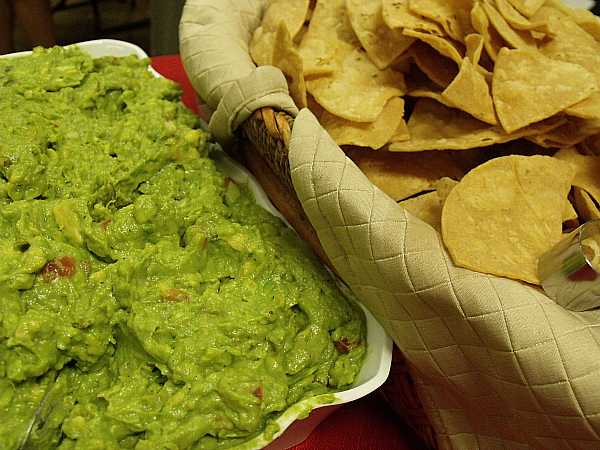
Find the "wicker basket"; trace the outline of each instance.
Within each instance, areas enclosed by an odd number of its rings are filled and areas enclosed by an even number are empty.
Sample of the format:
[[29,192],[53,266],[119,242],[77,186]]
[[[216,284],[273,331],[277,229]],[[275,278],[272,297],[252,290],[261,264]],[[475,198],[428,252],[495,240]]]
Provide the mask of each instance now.
[[[294,119],[284,112],[277,112],[267,107],[255,111],[241,126],[238,154],[248,168],[255,176],[270,199],[301,237],[305,239],[328,266],[335,272],[336,271],[326,255],[310,222],[304,213],[301,205],[295,194],[291,179],[288,158],[288,146]],[[435,431],[428,418],[420,401],[412,378],[409,372],[409,366],[401,351],[394,345],[393,357],[389,376],[385,383],[379,388],[379,392],[385,400],[407,425],[411,427],[430,449],[438,449]]]

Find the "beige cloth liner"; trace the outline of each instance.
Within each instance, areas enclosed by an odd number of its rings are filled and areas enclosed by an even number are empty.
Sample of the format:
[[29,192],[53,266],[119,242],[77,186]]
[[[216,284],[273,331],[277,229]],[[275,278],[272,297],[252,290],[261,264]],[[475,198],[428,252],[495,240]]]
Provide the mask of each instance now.
[[[292,180],[299,198],[328,255],[342,277],[392,337],[406,357],[422,401],[442,449],[561,449],[600,448],[600,321],[597,311],[573,312],[560,307],[539,290],[519,282],[455,267],[437,231],[408,213],[366,179],[360,170],[349,160],[308,110],[296,111],[273,68],[256,69],[248,55],[248,43],[269,0],[187,0],[180,25],[180,48],[184,66],[197,92],[216,112],[210,122],[210,130],[226,146],[236,127],[257,107],[268,105],[284,109],[295,117],[289,150]],[[261,69],[269,72],[268,78],[256,74]]]

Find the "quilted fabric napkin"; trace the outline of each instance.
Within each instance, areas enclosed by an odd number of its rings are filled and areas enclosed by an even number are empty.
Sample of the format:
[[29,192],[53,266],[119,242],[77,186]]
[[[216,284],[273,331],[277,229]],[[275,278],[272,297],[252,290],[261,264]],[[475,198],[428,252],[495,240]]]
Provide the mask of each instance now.
[[444,449],[515,449],[600,448],[600,319],[598,311],[576,312],[563,309],[538,289],[515,281],[455,267],[437,231],[400,208],[391,198],[375,187],[335,144],[309,110],[295,110],[282,77],[273,67],[256,69],[248,54],[248,44],[269,0],[188,0],[184,8],[180,28],[180,45],[183,64],[198,94],[216,111],[210,122],[211,132],[226,146],[237,128],[255,109],[266,105],[285,110],[295,118],[288,152],[294,188],[327,254],[341,276],[392,337],[408,361],[419,397],[435,430],[439,446]]

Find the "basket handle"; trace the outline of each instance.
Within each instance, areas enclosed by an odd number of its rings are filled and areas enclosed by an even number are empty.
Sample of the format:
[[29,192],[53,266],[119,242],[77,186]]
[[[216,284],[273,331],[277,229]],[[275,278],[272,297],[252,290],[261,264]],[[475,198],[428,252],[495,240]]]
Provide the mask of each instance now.
[[256,178],[263,189],[274,205],[301,237],[309,243],[313,250],[334,273],[340,276],[322,247],[316,231],[307,217],[297,196],[291,178],[288,154],[289,144],[294,120],[292,116],[283,111],[277,111],[271,107],[263,107],[258,109],[245,120],[240,127],[242,138],[240,142],[240,149],[246,165]]

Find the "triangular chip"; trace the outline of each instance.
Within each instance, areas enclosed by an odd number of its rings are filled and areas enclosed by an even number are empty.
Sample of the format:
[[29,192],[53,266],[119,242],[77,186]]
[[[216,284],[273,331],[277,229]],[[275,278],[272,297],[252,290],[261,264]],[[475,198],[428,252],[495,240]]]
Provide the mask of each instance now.
[[484,47],[490,58],[494,62],[500,49],[504,47],[505,43],[502,37],[498,32],[491,24],[480,2],[476,3],[471,11],[471,18],[474,29],[484,38]]
[[508,0],[513,6],[516,9],[523,15],[526,17],[531,17],[545,2],[545,0]]
[[419,219],[432,226],[437,232],[441,234],[441,220],[442,204],[438,196],[436,191],[431,191],[399,202],[399,205],[407,211]]
[[586,191],[596,203],[600,204],[600,156],[581,155],[574,147],[570,147],[559,150],[554,157],[571,164],[576,167],[576,172],[572,184]]
[[509,46],[513,48],[533,49],[537,49],[537,44],[530,31],[515,29],[508,23],[496,8],[489,3],[484,1],[482,5],[491,25],[495,28]]
[[456,165],[448,152],[441,152],[393,153],[383,150],[376,151],[358,148],[345,148],[346,153],[372,182],[396,201],[403,200],[421,192],[435,189],[436,181],[444,176],[456,180],[462,178],[463,173]]
[[293,44],[292,39],[286,26],[282,21],[275,35],[275,45],[273,49],[272,61],[272,65],[279,68],[284,74],[288,83],[290,95],[299,109],[301,109],[307,106],[306,89],[303,73],[303,66],[302,59],[297,50]]
[[526,136],[550,130],[564,123],[565,118],[553,118],[521,129],[517,132],[509,134],[500,126],[491,125],[474,118],[468,114],[457,109],[445,106],[438,102],[427,98],[420,98],[417,103],[407,123],[411,139],[405,142],[391,143],[389,147],[389,151],[408,152],[427,150],[461,150],[488,146],[499,143],[508,142]]
[[281,22],[285,24],[292,38],[299,32],[303,25],[308,11],[310,0],[275,0],[269,6],[265,12],[260,24],[254,32],[249,48],[250,54],[257,65],[266,65],[271,64],[269,57],[275,44],[275,34]]
[[456,187],[452,189],[445,202],[442,213],[442,237],[455,263],[469,269],[539,284],[537,265],[539,257],[561,239],[564,206],[570,190],[574,169],[571,165],[552,157],[539,155],[530,156],[510,155],[489,160],[467,173]]
[[502,48],[499,53],[495,65],[492,84],[492,96],[500,122],[506,131],[510,133],[530,124],[545,119],[554,115],[590,96],[594,92],[599,89],[594,75],[576,64],[553,60],[537,52],[526,50]]
[[424,32],[441,36],[445,34],[440,24],[411,11],[409,6],[410,0],[382,0],[382,14],[385,22],[391,29],[407,29]]
[[387,102],[380,115],[372,122],[353,122],[334,115],[326,111],[321,115],[320,122],[321,124],[338,145],[352,145],[377,149],[383,147],[392,137],[398,128],[401,122],[404,122],[404,100],[399,97],[393,97]]
[[385,69],[414,42],[415,38],[412,38],[403,34],[401,29],[392,29],[385,23],[383,19],[381,2],[374,2],[371,0],[347,0],[346,5],[350,22],[355,32],[363,47],[376,66],[381,69]]
[[377,118],[390,98],[403,95],[406,90],[403,75],[390,69],[380,70],[374,65],[366,53],[361,49],[341,41],[336,55],[339,60],[339,68],[333,74],[315,77],[306,78],[306,88],[322,106],[333,114],[352,121],[361,122],[372,122]]
[[462,43],[465,36],[474,31],[470,19],[470,12],[476,0],[411,0],[409,4],[412,11],[439,23],[450,37]]
[[499,124],[490,92],[489,86],[483,74],[475,68],[469,59],[465,58],[462,63],[458,74],[451,84],[440,94],[451,104],[455,107],[470,114],[474,117],[484,122],[494,125]]

